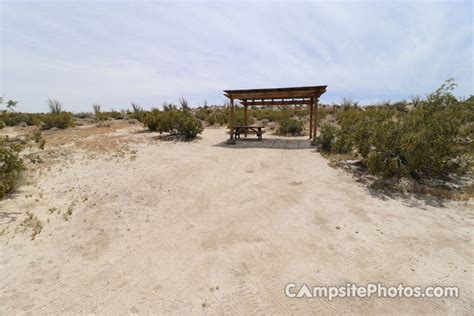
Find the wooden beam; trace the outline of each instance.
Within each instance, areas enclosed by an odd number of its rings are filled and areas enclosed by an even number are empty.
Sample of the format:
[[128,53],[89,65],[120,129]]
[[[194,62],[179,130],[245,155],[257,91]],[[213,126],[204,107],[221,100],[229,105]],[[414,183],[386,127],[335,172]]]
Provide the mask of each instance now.
[[250,89],[228,90],[224,90],[225,93],[265,93],[288,91],[293,92],[300,91],[317,92],[323,90],[324,90],[328,87],[325,85],[320,85],[316,86],[310,86],[290,87],[270,88]]
[[326,91],[322,90],[320,91],[287,91],[265,92],[226,92],[225,94],[228,98],[239,99],[261,99],[296,98],[307,98],[315,96],[318,97]]
[[229,108],[229,122],[230,138],[231,142],[234,138],[234,101],[231,97],[230,99]]
[[313,139],[312,137],[313,142],[316,141],[317,134],[318,120],[318,99],[316,99],[315,102],[314,106],[314,110],[313,117],[314,115],[313,130]]
[[[244,105],[244,124],[245,126],[249,126],[248,121],[248,106],[246,105]],[[245,132],[244,136],[247,137],[247,130],[245,130]]]
[[301,100],[291,100],[281,101],[277,100],[277,101],[272,100],[254,101],[253,101],[244,100],[240,102],[244,105],[253,106],[268,106],[289,105],[296,105],[309,104],[311,103],[311,99],[303,99]]
[[313,103],[315,102],[312,102],[308,104],[309,109],[309,113],[310,117],[309,122],[310,126],[309,127],[309,139],[312,139],[312,135],[313,131],[312,127],[313,125]]

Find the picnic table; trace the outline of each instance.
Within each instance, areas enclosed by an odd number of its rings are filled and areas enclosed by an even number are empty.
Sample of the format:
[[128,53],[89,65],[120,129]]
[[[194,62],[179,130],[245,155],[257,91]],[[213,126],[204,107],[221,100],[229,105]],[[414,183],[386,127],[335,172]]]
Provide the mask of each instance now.
[[257,135],[259,141],[263,140],[262,139],[262,136],[265,131],[262,131],[263,127],[259,126],[235,126],[234,129],[234,133],[235,139],[240,139],[240,135],[243,134],[247,137],[247,134],[253,134]]

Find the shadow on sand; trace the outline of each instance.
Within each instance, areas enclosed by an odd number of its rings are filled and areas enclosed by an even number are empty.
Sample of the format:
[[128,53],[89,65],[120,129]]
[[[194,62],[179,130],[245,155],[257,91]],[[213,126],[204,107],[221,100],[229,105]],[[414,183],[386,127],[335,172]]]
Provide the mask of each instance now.
[[237,139],[235,144],[228,144],[226,140],[212,146],[220,147],[237,149],[248,148],[255,148],[278,149],[286,149],[290,150],[299,149],[315,149],[315,147],[311,146],[311,141],[306,138],[286,138],[268,137],[264,137],[260,142],[258,139],[251,137],[247,138],[243,137],[238,141]]
[[22,214],[19,212],[8,212],[0,211],[0,225],[4,225],[12,222],[16,220],[19,214]]
[[[369,174],[368,170],[360,162],[350,163],[339,162],[336,166],[343,169],[351,175],[355,181],[364,185],[371,196],[385,201],[390,199],[397,200],[406,206],[425,210],[427,206],[438,208],[442,208],[446,207],[446,203],[451,200],[442,195],[435,196],[414,191],[413,187],[417,187],[435,189],[436,187],[432,185],[419,183],[412,181],[405,185],[405,189],[401,183],[400,179],[387,179],[379,178]],[[467,184],[461,179],[451,179],[450,181],[446,180],[443,184],[444,189],[449,188],[449,186],[454,184],[461,187]],[[446,191],[440,191],[445,194],[447,193],[451,194],[456,193],[456,190],[451,188]]]

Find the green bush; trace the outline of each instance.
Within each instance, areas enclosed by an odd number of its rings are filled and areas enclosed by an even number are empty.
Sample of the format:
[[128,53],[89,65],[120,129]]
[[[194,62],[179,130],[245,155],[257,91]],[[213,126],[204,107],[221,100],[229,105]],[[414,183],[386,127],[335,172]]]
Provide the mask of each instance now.
[[4,122],[0,120],[0,130],[4,128],[6,126]]
[[43,120],[43,129],[50,129],[54,127],[61,129],[69,128],[72,124],[72,117],[70,113],[66,112],[55,112],[53,113],[49,113],[44,115]]
[[327,152],[331,151],[334,145],[334,143],[338,134],[338,129],[334,126],[328,123],[326,123],[321,126],[319,140],[322,146],[322,150]]
[[48,129],[55,128],[64,129],[73,125],[72,117],[71,113],[63,111],[63,107],[60,101],[53,99],[48,99],[48,106],[50,110],[50,113],[43,115],[42,120],[43,124],[42,129]]
[[19,155],[20,150],[21,152],[21,145],[17,142],[11,139],[7,137],[1,137],[0,140],[0,199],[4,197],[6,193],[10,193],[14,189],[21,172],[23,169],[23,163]]
[[256,108],[251,110],[251,116],[255,117],[256,119],[262,121],[260,120],[266,119],[270,122],[276,122],[281,120],[284,114],[286,114],[286,116],[291,116],[291,114],[286,112],[290,111],[287,109],[281,110],[283,109],[273,108]]
[[322,135],[331,145],[330,151],[338,153],[348,152],[355,149],[372,174],[388,177],[411,177],[416,179],[426,176],[439,176],[449,173],[462,173],[470,169],[473,163],[474,115],[474,103],[466,101],[461,103],[450,93],[454,87],[452,81],[448,81],[440,89],[429,95],[426,100],[419,101],[416,108],[408,110],[400,105],[395,107],[390,105],[368,108],[364,110],[351,108],[346,109],[338,113],[337,119],[340,129],[335,135],[328,130],[321,131]]
[[192,139],[194,138],[203,131],[203,126],[200,120],[195,117],[189,108],[183,107],[179,109],[176,106],[170,105],[165,106],[163,111],[156,109],[147,114],[145,121],[146,124],[151,131],[155,131],[161,133],[170,133],[170,135],[177,135],[182,136],[188,139]]
[[[234,109],[234,124],[238,126],[238,125],[242,126],[247,124],[245,124],[245,112],[243,107],[240,108],[238,107]],[[252,125],[256,122],[255,121],[254,117],[249,114],[251,114],[251,110],[249,110],[248,113],[248,123],[247,125]]]
[[38,114],[23,113],[11,112],[2,112],[4,113],[0,113],[0,120],[4,122],[6,126],[16,126],[23,122],[24,122],[29,126],[35,125],[35,120],[37,120],[42,116]]
[[183,114],[183,112],[178,116],[179,120],[177,131],[178,131],[178,135],[181,135],[188,139],[192,139],[196,138],[198,134],[202,133],[203,129],[203,127],[201,121],[196,119],[188,110],[188,114]]
[[216,118],[212,113],[209,117],[208,115],[207,121],[209,125],[210,126],[214,126],[212,125],[216,124],[217,119]]
[[287,135],[289,134],[293,136],[297,136],[302,134],[303,128],[303,122],[298,120],[287,117],[285,117],[279,121],[279,127],[277,131],[278,135]]
[[131,118],[134,119],[135,119],[144,124],[146,124],[146,119],[148,115],[148,113],[144,110],[143,109],[141,105],[132,102],[131,104],[132,108]]

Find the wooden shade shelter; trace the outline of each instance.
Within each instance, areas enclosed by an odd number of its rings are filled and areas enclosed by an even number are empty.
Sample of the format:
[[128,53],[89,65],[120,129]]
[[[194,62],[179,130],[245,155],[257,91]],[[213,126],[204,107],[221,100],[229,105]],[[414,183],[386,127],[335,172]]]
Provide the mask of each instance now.
[[316,140],[318,115],[318,102],[320,97],[326,90],[327,86],[307,86],[305,87],[275,88],[263,89],[228,90],[224,90],[224,95],[230,99],[229,114],[229,122],[230,136],[229,143],[235,143],[234,134],[235,119],[234,114],[234,100],[239,100],[244,107],[244,119],[245,125],[248,125],[248,106],[280,106],[303,105],[307,105],[310,113],[310,139]]

